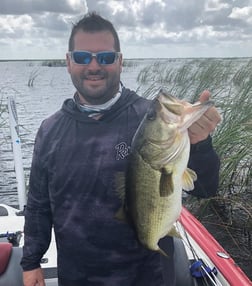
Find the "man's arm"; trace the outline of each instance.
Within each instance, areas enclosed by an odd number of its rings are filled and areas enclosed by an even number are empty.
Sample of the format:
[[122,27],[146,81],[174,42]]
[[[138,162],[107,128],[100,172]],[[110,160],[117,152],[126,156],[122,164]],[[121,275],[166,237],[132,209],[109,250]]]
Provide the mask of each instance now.
[[195,144],[191,145],[190,157],[188,167],[195,171],[197,175],[197,179],[194,183],[195,187],[193,191],[189,192],[190,194],[198,197],[205,198],[211,197],[216,195],[218,190],[219,180],[220,160],[212,145],[212,140],[209,135],[208,138]]
[[[48,146],[47,140],[43,140],[43,132],[41,127],[35,141],[32,163],[30,177],[27,205],[25,209],[24,241],[23,254],[21,265],[24,271],[29,271],[40,268],[40,263],[41,259],[48,248],[51,240],[52,222],[50,203],[48,191],[48,178],[46,166],[47,161],[44,155],[44,146]],[[46,144],[42,143],[45,141]]]

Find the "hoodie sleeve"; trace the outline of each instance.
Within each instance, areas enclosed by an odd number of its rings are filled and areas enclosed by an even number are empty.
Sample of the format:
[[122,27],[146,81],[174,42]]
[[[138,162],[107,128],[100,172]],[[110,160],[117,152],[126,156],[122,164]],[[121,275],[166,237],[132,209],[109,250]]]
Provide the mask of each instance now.
[[197,197],[202,198],[207,198],[212,197],[217,195],[219,180],[220,160],[212,145],[212,138],[209,136],[207,139],[196,144],[191,145],[190,157],[188,167],[192,169],[196,172],[198,179],[194,182],[195,186],[194,190],[188,193]]
[[40,128],[37,135],[34,148],[31,171],[27,205],[25,211],[25,223],[24,230],[25,238],[23,250],[23,256],[21,261],[21,265],[24,271],[32,270],[40,267],[40,263],[41,259],[48,248],[50,243],[51,237],[52,221],[51,214],[48,191],[48,185],[47,172],[45,167],[46,163],[45,157],[42,153],[43,148],[46,144],[43,134],[42,128]]

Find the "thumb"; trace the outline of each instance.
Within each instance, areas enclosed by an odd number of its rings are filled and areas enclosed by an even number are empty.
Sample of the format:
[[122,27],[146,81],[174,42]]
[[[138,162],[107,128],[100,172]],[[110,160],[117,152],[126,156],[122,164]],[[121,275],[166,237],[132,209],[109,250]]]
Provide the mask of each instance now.
[[200,94],[199,101],[202,102],[208,101],[211,95],[211,93],[207,90],[204,91]]

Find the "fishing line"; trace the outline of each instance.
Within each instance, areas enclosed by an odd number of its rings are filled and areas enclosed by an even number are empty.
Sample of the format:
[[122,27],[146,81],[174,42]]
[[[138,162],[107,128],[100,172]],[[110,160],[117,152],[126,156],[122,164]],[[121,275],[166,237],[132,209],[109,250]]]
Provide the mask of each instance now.
[[223,284],[219,281],[217,277],[215,275],[216,279],[216,282],[212,277],[209,273],[208,273],[203,265],[201,265],[201,268],[203,271],[213,284],[215,286],[222,286]]
[[[195,261],[200,261],[202,262],[200,266],[201,271],[200,271],[202,274],[203,283],[206,285],[213,286],[223,286],[223,285],[215,274],[216,273],[210,272],[214,274],[214,278],[210,275],[206,268],[206,267],[210,269],[211,269],[207,263],[200,258],[193,247],[188,234],[184,227],[180,224],[179,223],[179,227],[177,223],[177,227],[183,228],[182,229],[184,236],[187,239],[182,238],[182,239],[185,244],[190,250]],[[206,277],[209,278],[210,282],[208,281],[207,281]],[[204,262],[204,266],[203,264]]]

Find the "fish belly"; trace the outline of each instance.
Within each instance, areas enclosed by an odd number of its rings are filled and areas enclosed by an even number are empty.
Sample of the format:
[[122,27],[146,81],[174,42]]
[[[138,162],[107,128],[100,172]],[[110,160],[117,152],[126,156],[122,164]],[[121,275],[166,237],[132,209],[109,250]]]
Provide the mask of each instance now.
[[174,184],[175,188],[173,193],[166,197],[160,197],[160,179],[161,175],[160,171],[154,170],[149,164],[145,162],[139,154],[135,154],[132,159],[132,164],[130,180],[131,182],[129,190],[129,210],[133,222],[140,242],[148,248],[154,250],[159,250],[158,242],[162,237],[166,236],[173,226],[173,224],[177,219],[181,210],[181,198],[182,186],[178,184]]

